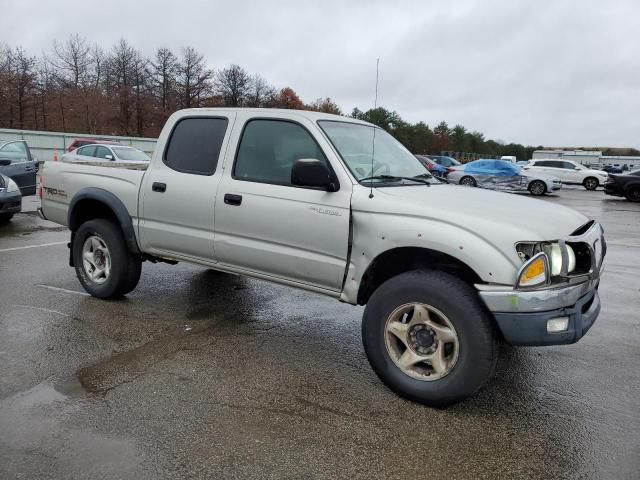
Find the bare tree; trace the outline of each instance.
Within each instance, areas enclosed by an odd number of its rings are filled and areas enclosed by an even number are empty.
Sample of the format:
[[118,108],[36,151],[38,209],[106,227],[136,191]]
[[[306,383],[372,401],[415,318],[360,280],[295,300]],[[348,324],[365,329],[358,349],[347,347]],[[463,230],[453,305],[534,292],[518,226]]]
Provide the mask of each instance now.
[[269,105],[269,104],[277,94],[276,89],[267,82],[263,77],[258,74],[255,74],[251,76],[246,98],[246,105],[252,107],[264,107]]
[[137,61],[139,55],[131,45],[125,40],[121,39],[113,48],[107,62],[108,76],[107,93],[115,95],[118,101],[118,110],[119,128],[120,132],[126,135],[131,135],[130,124],[132,114],[131,95],[131,91],[134,80],[134,66]]
[[179,70],[179,65],[177,57],[168,48],[164,47],[157,50],[155,60],[151,62],[152,87],[152,91],[155,97],[159,100],[162,111],[166,112],[169,110],[171,102],[170,101],[176,89],[176,85],[177,81],[176,77]]
[[181,108],[188,108],[200,106],[205,97],[211,93],[211,81],[214,75],[213,71],[208,69],[203,55],[198,52],[192,47],[185,47],[182,52],[182,57],[179,63],[177,80],[176,84],[178,88],[179,99]]
[[[35,89],[36,71],[35,72],[36,62],[35,57],[28,56],[22,47],[16,47],[10,55],[10,66],[9,68],[11,75],[9,82],[11,92],[10,96],[16,106],[18,116],[17,127],[24,128],[26,110]],[[12,118],[11,123],[14,123]]]
[[91,49],[86,40],[77,34],[73,34],[62,44],[54,40],[53,50],[54,56],[53,61],[60,79],[68,86],[78,89],[86,85],[89,80],[89,67],[91,63]]
[[246,100],[251,87],[251,79],[249,75],[243,68],[233,63],[231,66],[222,70],[217,73],[214,84],[216,92],[223,100],[225,105],[235,107],[241,106]]

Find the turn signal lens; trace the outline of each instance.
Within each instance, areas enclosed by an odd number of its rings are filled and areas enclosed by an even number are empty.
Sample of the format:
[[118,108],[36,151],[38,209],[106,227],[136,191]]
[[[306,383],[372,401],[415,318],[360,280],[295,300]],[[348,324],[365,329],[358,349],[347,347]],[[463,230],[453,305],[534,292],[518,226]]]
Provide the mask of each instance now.
[[518,283],[518,287],[531,287],[541,285],[547,282],[549,274],[548,261],[546,255],[542,253],[540,253],[533,258],[523,266],[519,276]]

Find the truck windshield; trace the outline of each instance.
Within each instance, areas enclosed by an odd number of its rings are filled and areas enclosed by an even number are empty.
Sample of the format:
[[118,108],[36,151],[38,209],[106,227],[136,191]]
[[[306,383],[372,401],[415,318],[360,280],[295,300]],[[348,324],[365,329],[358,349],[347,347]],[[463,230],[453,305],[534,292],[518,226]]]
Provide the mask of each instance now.
[[414,177],[421,179],[421,183],[428,181],[432,183],[438,183],[428,172],[426,168],[400,143],[389,134],[381,128],[355,123],[327,120],[317,122],[336,149],[347,166],[358,181],[375,184],[380,183],[396,183]]

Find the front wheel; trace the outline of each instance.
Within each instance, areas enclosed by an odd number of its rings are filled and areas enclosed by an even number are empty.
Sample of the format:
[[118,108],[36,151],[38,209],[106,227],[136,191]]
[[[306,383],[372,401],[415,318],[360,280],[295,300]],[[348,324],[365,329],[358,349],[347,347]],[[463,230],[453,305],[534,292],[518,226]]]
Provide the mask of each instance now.
[[598,179],[594,177],[587,177],[583,182],[583,186],[588,190],[594,190],[598,187],[599,183]]
[[418,270],[401,274],[386,281],[374,292],[365,309],[362,325],[363,344],[369,361],[375,372],[388,387],[405,398],[433,407],[444,407],[473,395],[490,379],[497,357],[497,340],[489,317],[472,288],[456,277],[443,272]]
[[100,298],[112,298],[121,296],[133,290],[139,281],[141,270],[141,261],[139,257],[132,254],[128,249],[119,226],[107,219],[95,219],[82,224],[76,233],[73,243],[72,252],[76,274],[84,289],[93,296]]
[[537,180],[534,181],[530,183],[528,188],[531,194],[535,196],[541,196],[545,194],[547,190],[545,183],[541,181]]

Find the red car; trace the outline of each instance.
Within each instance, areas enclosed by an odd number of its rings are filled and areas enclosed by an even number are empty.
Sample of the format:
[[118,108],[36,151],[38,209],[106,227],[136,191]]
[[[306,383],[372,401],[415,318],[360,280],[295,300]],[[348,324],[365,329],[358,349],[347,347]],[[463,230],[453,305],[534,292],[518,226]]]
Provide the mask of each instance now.
[[92,144],[119,145],[119,142],[102,140],[93,139],[85,138],[78,138],[73,141],[69,146],[67,151],[70,152],[82,146]]

